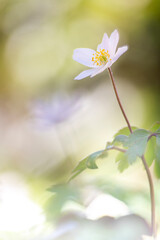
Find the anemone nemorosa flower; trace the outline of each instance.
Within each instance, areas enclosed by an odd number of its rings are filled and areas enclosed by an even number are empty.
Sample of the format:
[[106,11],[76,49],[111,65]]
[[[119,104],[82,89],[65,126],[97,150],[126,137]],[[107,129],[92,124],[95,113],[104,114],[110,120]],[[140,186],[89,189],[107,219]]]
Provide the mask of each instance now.
[[128,50],[128,46],[119,47],[117,51],[116,50],[119,39],[119,34],[117,30],[116,30],[111,34],[110,38],[105,32],[102,41],[97,47],[97,51],[87,48],[78,48],[74,50],[73,57],[74,60],[82,64],[91,68],[82,72],[77,76],[76,75],[75,80],[80,80],[88,76],[93,77],[111,66],[122,54]]
[[31,111],[38,126],[45,127],[49,127],[63,122],[67,120],[74,115],[74,113],[78,110],[80,106],[79,101],[79,96],[78,94],[74,94],[69,96],[67,94],[63,93],[57,93],[56,95],[49,99],[45,101],[41,100],[34,101],[32,105],[32,111]]

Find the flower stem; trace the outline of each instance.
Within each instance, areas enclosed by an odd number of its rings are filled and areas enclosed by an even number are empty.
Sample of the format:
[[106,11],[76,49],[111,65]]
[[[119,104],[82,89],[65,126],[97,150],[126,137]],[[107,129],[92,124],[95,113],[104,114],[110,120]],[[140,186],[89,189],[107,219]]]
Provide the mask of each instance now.
[[144,154],[141,158],[146,171],[149,183],[150,188],[151,204],[151,229],[153,237],[156,238],[156,228],[155,213],[155,204],[154,189],[152,178],[151,174],[145,159]]
[[[154,191],[154,187],[152,177],[148,166],[145,159],[144,154],[141,158],[147,175],[150,189],[151,205],[151,227],[152,235],[155,239],[156,235],[156,229],[155,212],[155,202]],[[127,117],[123,107],[120,100],[117,89],[115,83],[114,78],[112,73],[111,68],[108,68],[109,73],[113,86],[116,97],[121,110],[127,124],[130,132],[131,133],[133,132],[129,121]]]
[[120,100],[116,87],[115,83],[111,69],[112,68],[108,68],[108,69],[110,76],[110,77],[112,81],[113,86],[117,100],[123,115],[125,119],[128,126],[130,132],[132,133],[132,129],[128,119],[126,115]]

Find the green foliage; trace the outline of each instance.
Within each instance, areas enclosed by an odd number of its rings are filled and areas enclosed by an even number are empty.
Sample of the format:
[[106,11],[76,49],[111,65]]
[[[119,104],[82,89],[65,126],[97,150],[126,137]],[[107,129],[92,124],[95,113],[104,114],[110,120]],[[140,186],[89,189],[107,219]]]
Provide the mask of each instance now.
[[148,141],[146,150],[145,154],[145,158],[148,166],[150,167],[152,165],[153,161],[155,158],[155,149],[156,139],[157,138],[153,137]]
[[160,166],[157,161],[155,161],[154,168],[154,173],[157,178],[160,179]]
[[[129,129],[128,131],[125,127],[124,129],[122,129],[117,133],[122,133],[119,135],[116,134],[114,139],[112,143],[113,146],[121,145],[127,151],[123,154],[124,156],[123,161],[121,160],[119,164],[120,164],[119,169],[123,162],[124,160],[124,164],[127,168],[128,167],[125,163],[127,160],[130,165],[136,161],[137,157],[141,157],[145,152],[146,147],[147,145],[148,137],[150,136],[150,132],[144,129],[140,129],[134,128],[135,129],[132,134],[128,134]],[[123,166],[122,166],[120,171],[123,171],[125,168],[125,166],[123,170]],[[125,132],[128,135],[124,135]]]
[[118,169],[121,173],[126,169],[129,167],[128,159],[127,158],[126,154],[125,154],[121,152],[117,155],[116,160],[117,164],[118,162]]
[[122,172],[126,169],[137,160],[138,157],[145,155],[148,166],[150,167],[155,158],[155,175],[160,178],[160,123],[157,123],[152,126],[150,130],[140,129],[136,127],[132,127],[133,132],[131,134],[127,127],[120,130],[116,133],[112,142],[108,142],[105,150],[101,150],[90,155],[83,159],[77,166],[73,171],[70,180],[74,178],[86,169],[94,169],[98,168],[96,162],[97,158],[102,158],[107,152],[111,150],[115,150],[120,151],[116,158],[116,162],[118,166],[119,171]]
[[[160,178],[160,122],[156,122],[155,125],[154,123],[150,129],[153,135],[149,140],[148,142],[146,154],[146,157],[148,165],[150,166],[153,161],[154,160],[155,160],[154,169],[155,176],[158,178]],[[148,162],[149,160],[149,164]]]
[[155,156],[156,160],[160,165],[160,135],[157,135],[156,137],[156,141],[155,152]]
[[64,198],[65,195],[65,199],[69,200],[73,200],[75,201],[79,199],[79,197],[76,189],[75,189],[67,184],[61,184],[57,185],[54,185],[47,190],[53,193],[57,194],[61,196],[61,199]]
[[154,147],[155,151],[155,159],[154,172],[157,178],[160,178],[160,135],[158,135],[156,136],[155,147],[154,145],[155,149]]
[[86,169],[87,169],[86,162],[86,158],[81,161],[79,163],[76,167],[72,172],[72,174],[73,174],[69,180],[69,181],[73,179],[82,172]]
[[[121,153],[117,156],[116,161],[117,163],[118,161],[118,168],[120,172],[123,172],[128,166],[136,161],[137,157],[141,157],[144,153],[145,155],[148,166],[151,166],[152,163],[155,158],[160,164],[160,138],[158,134],[160,130],[160,124],[158,123],[157,123],[151,128],[155,130],[155,132],[151,132],[144,129],[140,129],[134,128],[135,129],[132,134],[130,134],[128,128],[124,128],[119,131],[115,136],[113,142],[108,145],[107,144],[107,149],[117,149],[114,147],[121,146],[122,146],[125,151],[125,153]],[[153,136],[156,132],[156,140],[155,137],[149,137],[153,134]]]
[[[127,127],[125,127],[121,129],[114,135],[114,138],[116,138],[116,136],[120,135],[124,135],[129,136],[130,134],[129,128]],[[133,131],[137,129],[137,127],[132,127],[132,129]]]
[[72,186],[68,184],[63,184],[61,185],[57,185],[53,186],[47,190],[51,192],[55,195],[52,195],[48,200],[48,201],[45,206],[46,213],[48,217],[48,219],[53,219],[58,217],[61,212],[62,209],[66,202],[70,200],[71,201],[79,202],[80,200],[79,192]]
[[99,151],[98,151],[94,153],[93,153],[85,158],[81,161],[79,163],[77,166],[72,172],[73,175],[71,177],[69,181],[76,177],[78,175],[86,169],[88,168],[89,169],[97,169],[98,167],[96,163],[96,161],[97,159],[105,157],[107,154],[106,150],[101,150]]
[[126,152],[127,158],[129,163],[131,164],[136,161],[137,157],[141,157],[145,152],[145,151],[147,144],[148,138],[150,134],[150,132],[146,130],[142,129],[137,129],[131,134],[130,135],[128,139],[128,150]]
[[113,142],[114,145],[119,145],[119,144],[124,146],[125,147],[126,146],[127,148],[128,144],[128,136],[124,135],[119,135],[117,136],[116,136]]
[[149,130],[152,132],[156,132],[160,131],[160,122],[157,122],[155,123],[151,126]]

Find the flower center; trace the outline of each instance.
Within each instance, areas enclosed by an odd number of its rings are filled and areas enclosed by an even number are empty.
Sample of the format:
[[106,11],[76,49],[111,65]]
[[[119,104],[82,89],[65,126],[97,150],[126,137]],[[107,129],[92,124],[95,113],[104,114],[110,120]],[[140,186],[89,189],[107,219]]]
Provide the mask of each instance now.
[[95,55],[94,53],[92,59],[93,63],[97,65],[98,66],[99,66],[106,64],[110,59],[111,61],[110,57],[110,53],[109,55],[108,50],[106,52],[105,49],[100,50],[102,49],[99,50],[101,51],[96,51]]

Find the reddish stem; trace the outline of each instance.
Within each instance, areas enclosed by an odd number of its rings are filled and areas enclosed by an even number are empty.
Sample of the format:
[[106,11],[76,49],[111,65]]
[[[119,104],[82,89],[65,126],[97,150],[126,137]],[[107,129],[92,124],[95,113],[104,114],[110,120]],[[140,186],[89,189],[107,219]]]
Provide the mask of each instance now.
[[[155,239],[156,237],[156,229],[155,212],[155,206],[154,187],[152,177],[149,168],[145,159],[144,154],[141,158],[147,175],[150,189],[151,203],[151,225],[152,235]],[[116,97],[121,110],[127,124],[130,132],[132,135],[132,131],[133,132],[129,121],[127,117],[123,107],[120,100],[117,89],[115,83],[114,78],[112,73],[111,68],[108,68],[109,73],[113,86]]]

